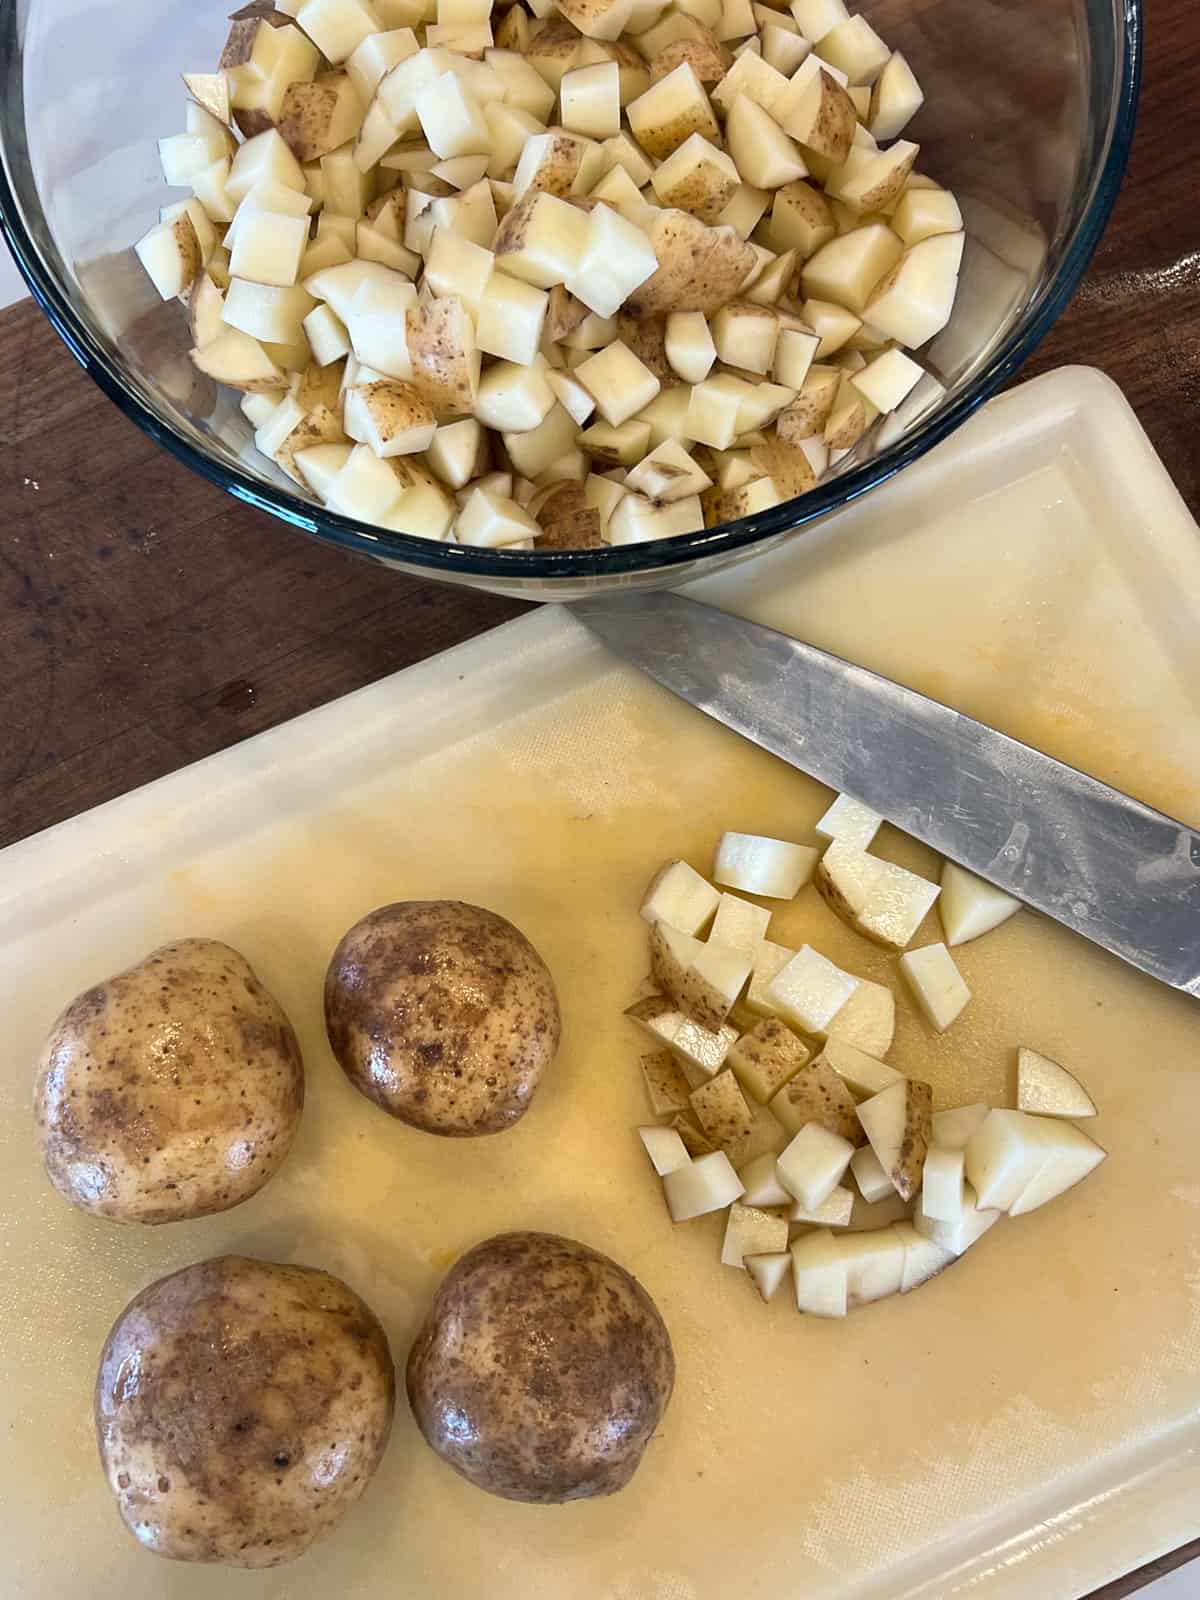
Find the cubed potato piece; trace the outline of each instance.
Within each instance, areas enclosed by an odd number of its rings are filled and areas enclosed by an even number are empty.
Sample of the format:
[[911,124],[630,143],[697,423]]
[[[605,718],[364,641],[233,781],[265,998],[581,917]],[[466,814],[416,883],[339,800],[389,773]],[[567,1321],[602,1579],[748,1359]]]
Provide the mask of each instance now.
[[952,1223],[960,1220],[964,1210],[965,1180],[965,1158],[963,1149],[952,1150],[932,1144],[928,1151],[924,1168],[922,1186],[922,1206],[925,1214],[934,1220]]
[[633,292],[656,272],[658,265],[654,250],[643,231],[601,202],[587,216],[582,246],[576,266],[563,281],[568,291],[598,316],[607,317],[615,314]]
[[716,224],[741,182],[739,172],[732,159],[699,133],[693,133],[653,173],[651,183],[661,205],[689,212],[709,224]]
[[746,1009],[757,1016],[777,1017],[781,1014],[769,993],[770,985],[797,952],[769,940],[764,942],[755,953],[755,961],[745,999]]
[[347,443],[318,445],[296,452],[294,459],[305,483],[323,502],[327,500],[333,483],[353,452],[354,445]]
[[184,84],[195,103],[210,113],[218,122],[227,127],[231,120],[231,107],[229,91],[229,82],[223,71],[209,74],[181,74]]
[[697,1157],[686,1167],[678,1168],[663,1179],[664,1194],[672,1221],[678,1223],[722,1209],[739,1199],[742,1192],[740,1179],[724,1151],[717,1151]]
[[998,1109],[989,1112],[965,1146],[965,1171],[980,1208],[1008,1211],[1039,1176],[1050,1160],[1058,1126],[1050,1120],[1018,1111]]
[[871,84],[878,78],[891,54],[889,48],[862,15],[850,17],[833,28],[819,42],[819,54],[823,60],[840,69],[846,76],[850,84]]
[[648,223],[655,207],[644,198],[625,169],[615,164],[593,188],[589,199],[601,201],[639,228],[644,228]]
[[764,1105],[780,1092],[789,1080],[809,1061],[809,1050],[784,1023],[774,1018],[764,1018],[731,1046],[727,1058],[729,1066],[748,1095]]
[[739,431],[737,424],[742,392],[750,387],[743,381],[725,373],[693,386],[689,402],[686,425],[689,436],[695,441],[717,449],[730,449]]
[[857,1115],[880,1164],[890,1177],[896,1190],[904,1200],[911,1200],[920,1188],[923,1166],[932,1135],[932,1091],[929,1085],[913,1079],[904,1079],[858,1105]]
[[643,314],[656,313],[665,315],[678,311],[714,312],[734,296],[755,266],[754,249],[730,227],[710,228],[691,214],[673,208],[657,211],[646,233],[655,254],[659,269],[629,297],[629,308]]
[[744,1268],[746,1255],[777,1254],[787,1263],[788,1221],[785,1214],[758,1209],[736,1200],[730,1207],[722,1248],[721,1259],[722,1264],[740,1269]]
[[834,302],[809,298],[802,305],[803,322],[819,337],[814,360],[820,363],[826,362],[858,333],[862,325],[861,319],[847,308]]
[[317,306],[303,318],[303,326],[315,361],[322,366],[327,366],[350,353],[351,346],[347,330],[341,320],[327,304]]
[[699,493],[712,482],[683,447],[674,441],[667,441],[656,448],[631,470],[626,480],[626,489],[644,495],[660,504],[667,504]]
[[932,1140],[940,1146],[951,1149],[962,1149],[987,1117],[990,1108],[985,1103],[974,1103],[934,1113],[932,1128]]
[[665,343],[667,358],[673,371],[688,384],[700,384],[708,375],[716,359],[716,352],[707,319],[701,312],[676,312],[667,317]]
[[713,875],[717,883],[749,893],[771,898],[792,899],[811,878],[818,856],[814,848],[762,836],[727,832],[721,836],[716,852]]
[[[788,251],[765,263],[761,270],[742,291],[741,299],[757,305],[775,308],[781,305],[795,279],[797,260],[796,251]],[[790,317],[794,314],[784,310],[783,315]]]
[[595,403],[588,391],[567,373],[551,371],[546,373],[547,379],[559,403],[567,412],[578,427],[582,427],[595,410]]
[[849,1167],[863,1200],[869,1204],[875,1204],[897,1193],[890,1176],[884,1169],[871,1146],[867,1144],[855,1150]]
[[883,143],[896,138],[924,103],[923,92],[905,57],[898,51],[891,54],[872,86],[870,104],[866,122],[870,132],[878,142]]
[[504,435],[505,450],[514,469],[527,478],[541,481],[553,472],[555,478],[562,476],[567,458],[575,448],[576,425],[565,409],[555,403],[538,427],[532,430]]
[[735,489],[729,490],[709,490],[703,498],[706,526],[715,527],[725,523],[754,516],[781,503],[783,496],[771,478],[759,476]]
[[299,25],[327,59],[335,63],[346,60],[362,42],[372,34],[385,31],[381,18],[370,0],[302,0],[296,14]]
[[442,159],[490,152],[490,138],[488,125],[479,102],[454,72],[447,72],[420,88],[414,96],[413,105],[424,136],[431,149]]
[[863,370],[851,376],[851,382],[879,413],[889,413],[895,410],[909,395],[923,376],[923,369],[897,348],[884,352],[870,361]]
[[[484,58],[487,65],[500,78],[504,88],[504,99],[507,104],[529,114],[543,124],[547,123],[553,111],[557,84],[551,86],[533,64],[532,47],[528,50],[513,45],[487,50]],[[497,33],[497,46],[501,45],[499,27]]]
[[737,99],[747,98],[769,113],[773,113],[775,105],[786,95],[788,88],[788,76],[766,61],[762,55],[751,51],[741,54],[717,82],[712,92],[712,103],[727,117]]
[[807,1033],[821,1035],[857,987],[858,980],[840,969],[808,945],[804,945],[769,985],[768,995],[783,1017]]
[[733,895],[723,893],[714,922],[711,937],[714,942],[731,946],[746,951],[753,959],[765,938],[771,915],[767,909]]
[[963,246],[963,234],[936,234],[907,249],[892,269],[875,288],[864,310],[864,317],[873,328],[907,348],[916,348],[932,338],[946,326],[953,310]]
[[310,234],[308,216],[290,216],[261,211],[254,211],[244,217],[235,218],[236,233],[232,244],[230,270],[233,277],[280,287],[295,285],[301,259]]
[[847,91],[814,55],[804,62],[790,82],[789,94],[777,104],[776,112],[786,133],[812,153],[839,164],[845,161],[851,150],[858,122],[855,106]]
[[772,369],[773,375],[777,382],[798,392],[802,389],[816,356],[820,341],[817,335],[782,326],[779,333]]
[[302,168],[276,129],[272,128],[240,145],[232,161],[225,187],[228,196],[237,206],[252,188],[261,183],[270,182],[303,193],[306,185]]
[[777,1159],[777,1174],[782,1185],[792,1197],[810,1211],[823,1204],[841,1182],[853,1156],[854,1148],[849,1142],[816,1123],[809,1123],[798,1131]]
[[706,92],[692,67],[685,61],[626,106],[626,113],[633,136],[649,157],[664,161],[693,133],[699,133],[712,143],[720,142],[721,132]]
[[693,1111],[705,1134],[718,1148],[731,1149],[749,1137],[753,1129],[753,1117],[737,1079],[726,1067],[693,1091],[690,1098]]
[[525,366],[534,364],[542,337],[547,313],[548,297],[545,291],[504,272],[494,272],[488,280],[479,304],[476,329],[478,346],[482,351]]
[[818,837],[831,841],[839,841],[859,851],[867,851],[883,822],[882,816],[849,795],[839,794],[814,826]]
[[[443,228],[434,228],[426,257],[424,282],[437,296],[457,296],[477,318],[494,265],[492,252]],[[480,348],[490,351],[491,347],[480,338]]]
[[514,204],[497,231],[493,247],[497,266],[512,275],[546,290],[555,284],[564,284],[577,273],[588,241],[588,216],[565,201],[545,192],[535,191]]
[[776,427],[779,438],[785,442],[801,444],[820,434],[831,411],[840,383],[841,375],[837,369],[822,365],[812,365],[798,395],[776,418]]
[[686,421],[691,389],[685,384],[669,383],[652,402],[639,413],[638,420],[650,425],[650,448],[655,449],[667,442],[681,443],[691,453]]
[[[388,461],[381,459],[368,444],[357,444],[328,488],[326,503],[331,509],[366,522],[376,523],[397,504],[405,486]],[[310,453],[305,450],[296,457],[300,464]]]
[[830,205],[824,194],[811,183],[797,180],[777,190],[771,202],[771,218],[768,232],[771,247],[777,251],[795,250],[800,259],[807,260],[833,238],[836,231]]
[[537,523],[513,499],[476,488],[469,495],[459,513],[455,528],[458,543],[487,548],[499,548],[537,537],[540,531]]
[[1086,1118],[1097,1115],[1096,1104],[1073,1073],[1056,1061],[1027,1047],[1019,1047],[1018,1052],[1018,1108],[1024,1111],[1052,1117]]
[[939,886],[889,862],[873,857],[840,839],[829,846],[817,869],[817,887],[829,904],[855,928],[877,942],[900,951],[907,946],[940,893]]
[[735,301],[724,307],[711,319],[710,327],[718,358],[725,364],[762,376],[769,371],[773,362],[780,326],[778,316],[769,308],[744,301]]
[[838,1185],[822,1204],[810,1209],[798,1201],[792,1201],[788,1211],[788,1221],[823,1228],[846,1228],[851,1223],[854,1206],[854,1195],[851,1189]]
[[647,156],[627,132],[623,132],[605,141],[601,147],[607,170],[619,165],[639,189],[643,189],[650,181],[654,168]]
[[194,223],[187,214],[182,214],[169,221],[158,224],[140,239],[135,248],[140,261],[163,301],[187,294],[203,267],[202,251]]
[[855,147],[847,161],[826,180],[826,192],[830,197],[860,216],[871,213],[889,213],[901,198],[919,150],[917,145],[904,141],[898,141],[886,151]]
[[739,1168],[739,1176],[744,1186],[743,1201],[748,1205],[760,1208],[779,1207],[791,1207],[795,1202],[779,1181],[776,1169],[776,1153],[769,1150],[749,1161]]
[[900,959],[901,972],[923,1016],[939,1032],[945,1032],[961,1013],[971,998],[971,993],[945,943],[937,943],[904,953]]
[[998,1221],[1002,1213],[997,1209],[989,1209],[978,1206],[975,1192],[968,1183],[965,1190],[963,1211],[960,1218],[950,1223],[927,1217],[923,1208],[923,1196],[919,1197],[912,1219],[912,1226],[918,1234],[942,1248],[952,1258],[959,1257]]
[[675,1058],[666,1050],[644,1055],[641,1059],[641,1067],[651,1109],[656,1116],[672,1115],[689,1107],[690,1087]]
[[705,524],[699,496],[690,496],[670,504],[660,504],[634,493],[626,493],[610,517],[607,533],[607,542],[615,546],[670,538],[701,530]]
[[947,860],[943,865],[941,877],[942,892],[938,902],[939,912],[948,945],[953,947],[977,938],[1001,925],[1020,909],[1020,901]]
[[789,1133],[795,1133],[808,1123],[816,1122],[855,1145],[862,1139],[854,1099],[845,1083],[836,1073],[822,1054],[804,1065],[779,1088],[768,1103],[771,1113]]
[[743,1258],[743,1264],[763,1301],[769,1303],[783,1283],[791,1267],[792,1259],[789,1251],[782,1252],[748,1253]]
[[[867,1099],[900,1081],[902,1075],[871,1053],[832,1031],[828,1034],[820,1057],[843,1081],[854,1094]],[[867,985],[866,980],[860,980],[860,988],[856,995],[864,988],[881,989],[880,985]],[[835,1030],[841,1018],[840,1012],[830,1029]],[[855,1002],[853,995],[844,1010]],[[891,991],[882,990],[890,996]]]
[[726,119],[725,136],[728,149],[744,182],[756,188],[768,190],[775,189],[808,176],[808,168],[798,146],[768,112],[744,94],[733,101]]
[[474,325],[468,310],[455,296],[425,300],[406,312],[407,337],[412,369],[412,383],[433,409],[442,416],[469,416],[475,405],[480,381],[480,355],[476,345]]
[[530,134],[516,164],[512,179],[516,196],[520,198],[531,192],[543,192],[564,200],[573,193],[585,193],[591,184],[585,171],[585,163],[594,167],[595,161],[590,154],[598,149],[594,143],[580,135],[561,128],[549,128],[543,133]]
[[462,488],[479,474],[487,454],[487,440],[481,425],[475,418],[466,418],[459,421],[439,426],[427,451],[426,459],[431,469],[439,479],[453,489]]
[[[650,426],[635,417],[615,428],[604,422],[594,423],[577,437],[580,446],[596,461],[608,466],[621,467],[632,466],[646,454],[650,447]],[[631,541],[628,528],[622,542],[636,542],[636,537]],[[651,512],[655,510],[653,503],[647,500],[643,503]],[[608,524],[611,532],[611,518],[620,510],[618,506],[614,507]]]
[[659,393],[660,382],[619,339],[575,368],[574,376],[594,398],[601,416],[611,427],[617,427],[631,418]]
[[403,26],[367,36],[346,60],[346,69],[364,108],[369,106],[383,77],[392,67],[416,54],[420,47],[412,26]]
[[764,21],[761,34],[762,58],[788,78],[809,55],[812,46],[794,27],[785,26],[792,20],[778,11],[772,15],[780,20]]
[[318,75],[312,82],[294,82],[287,88],[277,130],[301,164],[315,161],[357,137],[364,118],[365,107],[348,72],[331,72]]
[[790,10],[802,34],[814,44],[819,43],[831,30],[847,20],[849,15],[844,0],[791,0]]
[[805,1314],[831,1318],[844,1318],[847,1313],[847,1266],[840,1250],[840,1239],[827,1229],[820,1229],[797,1238],[790,1247],[794,1285],[798,1310]]
[[226,294],[222,317],[226,324],[266,343],[281,345],[293,343],[301,339],[304,318],[315,308],[315,301],[302,287],[261,285],[233,277]]
[[680,859],[667,863],[658,870],[647,889],[640,908],[640,916],[649,923],[663,921],[671,926],[694,936],[702,933],[714,917],[720,902],[720,894],[689,864]]
[[876,286],[898,261],[903,252],[902,242],[885,223],[868,224],[830,240],[808,260],[802,270],[801,280],[805,296],[842,305],[860,317]]
[[702,1132],[690,1112],[678,1113],[672,1117],[669,1126],[678,1133],[690,1157],[694,1159],[713,1153],[713,1147],[706,1135]]
[[538,427],[556,401],[542,370],[535,367],[526,367],[500,360],[481,377],[475,409],[477,419],[498,432],[526,432]]
[[620,95],[619,70],[616,61],[605,61],[596,64],[579,67],[565,73],[560,83],[560,113],[563,126],[570,131],[598,140],[616,136],[620,130]]
[[432,443],[436,426],[434,415],[429,403],[412,384],[394,380],[385,380],[350,389],[345,396],[345,417],[347,432],[366,443],[377,456],[383,459],[422,452]]
[[689,1164],[691,1159],[676,1129],[654,1125],[638,1127],[637,1132],[657,1175],[662,1177]]

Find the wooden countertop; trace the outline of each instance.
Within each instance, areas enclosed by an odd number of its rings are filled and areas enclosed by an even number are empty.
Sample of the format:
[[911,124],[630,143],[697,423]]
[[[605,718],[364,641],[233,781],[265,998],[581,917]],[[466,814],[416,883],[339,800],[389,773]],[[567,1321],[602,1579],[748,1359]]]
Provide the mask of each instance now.
[[[519,603],[419,582],[309,541],[219,493],[157,449],[81,373],[30,301],[0,314],[0,847],[429,655],[518,614]],[[1147,0],[1147,42],[1141,111],[1128,175],[1107,233],[1075,300],[1021,376],[1070,362],[1100,366],[1121,385],[1192,510],[1200,516],[1200,213],[1193,201],[1200,174],[1200,27],[1193,0]],[[1118,1600],[1200,1553],[1200,1542],[1105,1588],[1094,1600]]]

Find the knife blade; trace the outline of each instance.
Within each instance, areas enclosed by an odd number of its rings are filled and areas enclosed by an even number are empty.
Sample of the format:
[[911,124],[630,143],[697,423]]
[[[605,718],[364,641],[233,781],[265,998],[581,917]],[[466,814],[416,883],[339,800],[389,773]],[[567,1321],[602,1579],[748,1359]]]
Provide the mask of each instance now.
[[1181,823],[1079,771],[942,704],[810,645],[680,595],[652,593],[584,598],[570,608],[609,648],[695,707],[796,768],[863,803],[930,847],[1167,985],[1200,998],[1200,835]]

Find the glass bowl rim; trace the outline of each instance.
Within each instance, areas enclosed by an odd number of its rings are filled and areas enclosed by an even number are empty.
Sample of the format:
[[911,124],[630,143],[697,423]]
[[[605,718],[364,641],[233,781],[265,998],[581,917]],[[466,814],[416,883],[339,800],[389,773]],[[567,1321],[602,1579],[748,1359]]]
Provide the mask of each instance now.
[[[450,581],[495,578],[527,583],[634,577],[730,554],[797,529],[849,504],[894,476],[948,436],[1012,375],[1046,335],[1077,289],[1112,213],[1128,161],[1136,119],[1142,67],[1142,0],[1114,0],[1115,44],[1122,44],[1108,146],[1058,266],[964,391],[868,461],[807,493],[756,515],[674,538],[595,550],[507,551],[444,543],[366,525],[259,480],[232,463],[218,461],[157,415],[126,382],[109,352],[72,305],[22,221],[5,159],[0,159],[0,230],[32,295],[74,358],[106,395],[157,444],[224,492],[309,534],[356,553],[424,570],[429,577]],[[15,4],[9,11],[15,36]]]

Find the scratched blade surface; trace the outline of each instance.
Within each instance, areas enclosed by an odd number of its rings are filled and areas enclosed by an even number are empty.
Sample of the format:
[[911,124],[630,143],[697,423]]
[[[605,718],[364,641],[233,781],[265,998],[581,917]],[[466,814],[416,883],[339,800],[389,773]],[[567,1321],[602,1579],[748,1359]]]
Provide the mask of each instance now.
[[591,598],[574,604],[571,611],[613,650],[691,704],[790,764],[875,809],[896,826],[1159,980],[1200,998],[1200,834],[1070,767],[937,702],[781,633],[670,593]]

